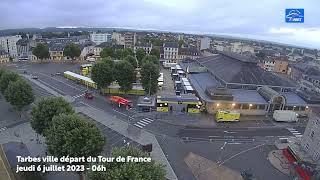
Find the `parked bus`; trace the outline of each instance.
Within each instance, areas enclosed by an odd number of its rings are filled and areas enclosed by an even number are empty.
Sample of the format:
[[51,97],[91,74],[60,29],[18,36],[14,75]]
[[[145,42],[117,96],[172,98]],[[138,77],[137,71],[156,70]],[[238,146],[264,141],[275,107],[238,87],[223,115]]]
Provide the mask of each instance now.
[[240,113],[238,112],[232,111],[228,111],[220,110],[216,112],[216,121],[219,122],[228,122],[239,121],[240,117]]
[[97,87],[96,83],[89,78],[78,74],[74,73],[70,71],[66,71],[65,73],[64,71],[64,77],[66,77],[68,79],[75,81],[79,83],[95,89],[97,89]]

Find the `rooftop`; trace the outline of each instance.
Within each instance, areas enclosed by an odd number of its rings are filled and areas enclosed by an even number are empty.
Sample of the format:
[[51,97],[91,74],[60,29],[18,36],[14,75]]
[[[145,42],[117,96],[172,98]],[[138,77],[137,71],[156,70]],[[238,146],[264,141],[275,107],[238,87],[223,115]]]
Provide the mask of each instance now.
[[163,47],[170,48],[178,48],[179,47],[178,43],[174,42],[167,42],[163,44]]
[[266,71],[257,66],[257,62],[255,62],[248,57],[241,57],[231,56],[221,53],[217,55],[200,58],[196,60],[203,66],[207,68],[209,72],[210,72],[214,75],[219,79],[225,82],[226,84],[231,83],[241,84],[260,85],[276,86],[289,87],[295,87],[295,84],[283,78],[280,78],[274,74]]

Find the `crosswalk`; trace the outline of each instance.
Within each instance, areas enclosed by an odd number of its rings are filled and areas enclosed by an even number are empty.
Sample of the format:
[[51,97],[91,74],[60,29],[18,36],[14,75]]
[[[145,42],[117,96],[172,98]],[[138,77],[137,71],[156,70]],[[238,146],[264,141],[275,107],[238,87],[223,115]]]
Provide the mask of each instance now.
[[292,133],[295,137],[299,137],[299,138],[303,136],[302,133],[301,133],[294,128],[285,128]]
[[8,128],[6,127],[1,127],[0,130],[0,132],[4,131]]
[[85,93],[81,94],[79,94],[72,97],[75,99],[81,97],[85,95]]
[[153,122],[154,120],[150,118],[146,118],[148,117],[144,118],[134,124],[134,126],[138,127],[139,128],[143,128],[147,125]]

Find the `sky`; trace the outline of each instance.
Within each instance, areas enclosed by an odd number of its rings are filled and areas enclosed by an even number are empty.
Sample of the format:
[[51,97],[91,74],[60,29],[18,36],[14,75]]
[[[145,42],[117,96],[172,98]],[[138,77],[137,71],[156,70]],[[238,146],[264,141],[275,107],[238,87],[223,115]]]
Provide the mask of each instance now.
[[[320,22],[318,18],[320,15],[320,0],[0,0],[0,29],[39,27],[39,28],[50,27],[116,27],[155,30],[161,30],[190,33],[205,34],[217,34],[230,35],[238,37],[250,38],[266,40],[320,49]],[[305,18],[304,23],[285,23],[285,8],[304,8],[304,14]]]

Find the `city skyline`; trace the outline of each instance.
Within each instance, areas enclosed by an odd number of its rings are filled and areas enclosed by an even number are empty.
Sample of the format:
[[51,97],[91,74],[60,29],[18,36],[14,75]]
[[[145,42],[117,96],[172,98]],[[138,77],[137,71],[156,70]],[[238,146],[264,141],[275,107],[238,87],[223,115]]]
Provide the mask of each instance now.
[[[156,30],[188,33],[205,34],[220,34],[253,39],[272,41],[306,47],[320,49],[320,41],[316,37],[320,37],[320,26],[316,19],[317,10],[315,6],[316,0],[305,2],[294,2],[287,0],[281,2],[273,0],[266,2],[258,2],[251,0],[247,0],[243,2],[229,1],[212,1],[204,0],[200,1],[192,0],[186,2],[179,0],[172,1],[166,0],[145,0],[129,1],[125,0],[113,1],[104,1],[100,0],[75,2],[73,1],[64,2],[60,1],[50,1],[32,0],[27,2],[19,1],[11,1],[5,0],[0,3],[0,14],[3,19],[0,29],[39,27],[41,28],[46,27],[113,27]],[[305,8],[305,22],[300,24],[289,23],[285,23],[284,19],[286,8]],[[13,13],[15,8],[23,10],[29,13]]]

